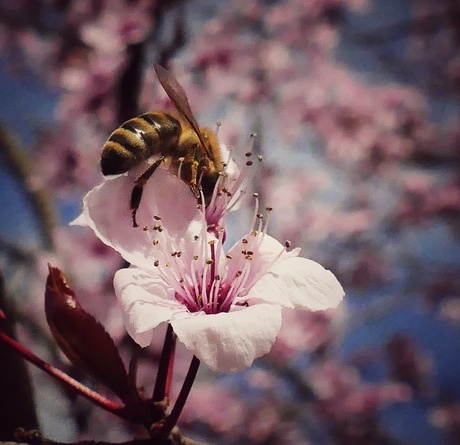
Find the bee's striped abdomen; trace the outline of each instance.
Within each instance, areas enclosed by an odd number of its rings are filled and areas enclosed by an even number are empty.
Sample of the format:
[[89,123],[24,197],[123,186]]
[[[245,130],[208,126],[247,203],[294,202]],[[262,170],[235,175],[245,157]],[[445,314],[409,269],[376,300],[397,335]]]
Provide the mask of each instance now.
[[108,175],[124,173],[148,158],[155,154],[163,154],[169,151],[171,146],[177,145],[181,129],[180,123],[174,117],[162,112],[149,112],[127,121],[114,131],[109,137],[104,145],[101,157],[101,167],[103,175]]

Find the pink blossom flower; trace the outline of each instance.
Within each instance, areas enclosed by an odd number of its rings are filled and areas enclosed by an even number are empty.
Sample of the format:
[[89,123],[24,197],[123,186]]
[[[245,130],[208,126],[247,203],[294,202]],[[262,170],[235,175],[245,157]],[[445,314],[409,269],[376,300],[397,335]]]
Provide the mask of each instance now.
[[201,360],[215,371],[238,371],[250,365],[254,359],[268,353],[280,330],[282,307],[302,307],[312,310],[322,310],[337,306],[343,297],[343,289],[333,274],[315,262],[298,256],[300,249],[289,250],[266,233],[266,227],[256,205],[252,227],[228,252],[224,251],[223,242],[225,233],[222,226],[209,231],[205,212],[196,202],[188,186],[182,181],[164,169],[159,168],[144,188],[144,195],[136,217],[141,227],[133,228],[129,206],[132,184],[138,172],[135,168],[125,175],[109,178],[86,195],[82,217],[101,240],[116,250],[131,264],[130,268],[118,270],[114,279],[115,292],[123,310],[126,328],[135,341],[145,348],[153,340],[153,329],[162,323],[169,322],[180,341]]

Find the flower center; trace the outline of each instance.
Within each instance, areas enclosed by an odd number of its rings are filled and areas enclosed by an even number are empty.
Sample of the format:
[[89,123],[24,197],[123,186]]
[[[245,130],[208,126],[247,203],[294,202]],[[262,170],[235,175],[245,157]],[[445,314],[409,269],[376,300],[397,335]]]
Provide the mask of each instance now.
[[[241,185],[241,175],[229,186],[225,170],[217,182],[210,205],[205,207],[204,195],[198,209],[201,220],[197,234],[191,240],[188,236],[176,238],[168,235],[161,225],[161,217],[157,214],[152,228],[145,226],[144,230],[153,236],[152,242],[154,246],[156,258],[153,265],[157,267],[158,274],[174,291],[174,298],[186,307],[189,312],[194,313],[202,311],[207,314],[214,314],[230,311],[232,305],[246,305],[245,296],[254,283],[286,252],[285,247],[269,261],[260,259],[260,246],[266,235],[268,223],[259,212],[258,194],[254,193],[255,205],[251,230],[230,256],[225,253],[223,247],[225,236],[224,226],[227,213],[233,205],[237,204],[242,195],[236,196],[235,192]],[[272,208],[266,208],[268,215]],[[253,162],[247,161],[247,167]]]

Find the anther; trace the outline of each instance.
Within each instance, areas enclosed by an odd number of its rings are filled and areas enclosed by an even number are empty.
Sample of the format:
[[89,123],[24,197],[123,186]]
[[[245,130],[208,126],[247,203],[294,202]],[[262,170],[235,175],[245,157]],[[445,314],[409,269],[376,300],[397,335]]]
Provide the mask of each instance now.
[[286,248],[290,248],[291,246],[291,242],[290,240],[286,240],[284,244]]
[[257,213],[256,216],[258,219],[263,219],[263,215],[261,213]]
[[246,158],[247,157],[251,157],[252,156],[252,152],[249,151],[245,153]]
[[253,161],[249,160],[246,162],[246,166],[252,166],[253,165]]
[[158,215],[154,215],[154,219],[157,220],[161,220],[161,217],[157,214]]
[[148,231],[149,230],[149,226],[147,225],[146,224],[143,228],[143,231]]
[[159,260],[155,260],[154,262],[154,266],[157,267],[158,267],[160,263]]
[[264,209],[268,212],[270,212],[274,209],[271,207],[267,207]]
[[254,192],[252,196],[255,198],[258,198],[259,196],[259,195],[256,191],[255,194]]
[[210,258],[208,259],[206,259],[205,263],[208,265],[210,265],[214,263],[214,260]]
[[242,238],[242,243],[245,244],[249,243],[248,242],[248,240],[244,238],[243,240]]
[[257,158],[260,163],[263,159],[263,156],[262,155],[258,155]]
[[153,239],[152,243],[154,246],[158,245],[159,242],[158,239]]

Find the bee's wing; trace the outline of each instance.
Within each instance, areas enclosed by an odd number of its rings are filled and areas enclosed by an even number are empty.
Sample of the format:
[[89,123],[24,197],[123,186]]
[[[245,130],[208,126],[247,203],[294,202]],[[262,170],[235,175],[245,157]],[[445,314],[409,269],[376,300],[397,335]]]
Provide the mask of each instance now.
[[160,65],[156,64],[154,66],[155,71],[162,86],[178,111],[196,133],[204,149],[209,157],[212,157],[204,141],[197,122],[190,107],[187,96],[184,90],[172,74]]

